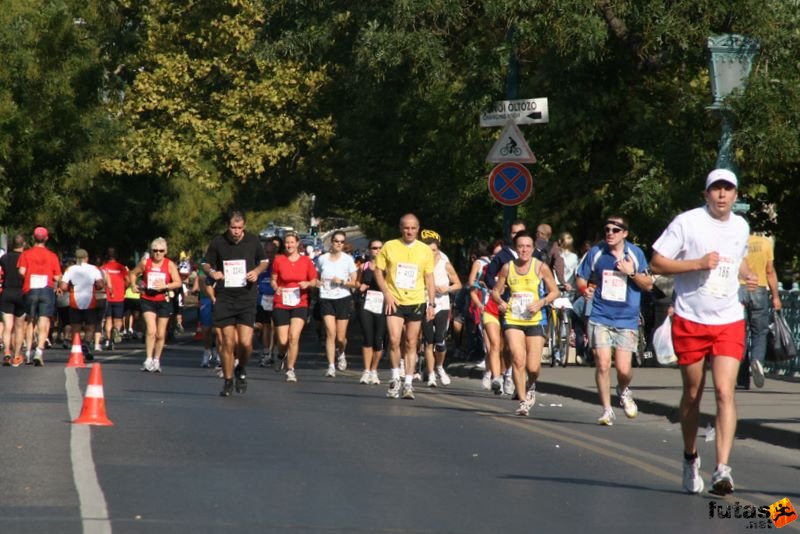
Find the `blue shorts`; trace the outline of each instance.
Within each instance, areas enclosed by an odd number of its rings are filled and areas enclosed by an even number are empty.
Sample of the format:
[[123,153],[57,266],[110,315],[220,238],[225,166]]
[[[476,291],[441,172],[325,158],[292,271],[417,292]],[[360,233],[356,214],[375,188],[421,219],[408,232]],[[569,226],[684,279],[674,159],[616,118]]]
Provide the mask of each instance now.
[[32,289],[24,295],[25,309],[30,319],[41,317],[53,317],[55,314],[55,292],[53,288],[48,287]]
[[213,321],[213,303],[210,297],[200,297],[199,299],[198,316],[198,320],[203,327],[211,328]]

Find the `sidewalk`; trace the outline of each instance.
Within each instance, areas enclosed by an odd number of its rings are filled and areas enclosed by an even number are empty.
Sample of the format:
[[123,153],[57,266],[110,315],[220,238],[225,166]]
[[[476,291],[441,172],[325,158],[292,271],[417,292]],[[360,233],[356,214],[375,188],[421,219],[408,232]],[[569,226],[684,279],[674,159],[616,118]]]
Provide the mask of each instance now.
[[[738,414],[737,437],[754,439],[789,448],[800,448],[800,381],[780,378],[770,378],[768,374],[764,389],[736,390],[736,399]],[[632,390],[640,412],[664,416],[674,422],[678,422],[678,407],[682,390],[680,373],[676,368],[636,368],[634,372]],[[551,368],[544,363],[541,376],[537,384],[538,391],[559,395],[594,404],[598,402],[593,368],[582,367]],[[712,379],[709,371],[701,404],[700,428],[714,424],[715,405]],[[454,362],[447,366],[448,373],[457,376],[480,379],[484,372],[476,368],[474,363]],[[612,368],[612,385],[617,382]],[[612,402],[617,403],[617,396],[612,394]]]

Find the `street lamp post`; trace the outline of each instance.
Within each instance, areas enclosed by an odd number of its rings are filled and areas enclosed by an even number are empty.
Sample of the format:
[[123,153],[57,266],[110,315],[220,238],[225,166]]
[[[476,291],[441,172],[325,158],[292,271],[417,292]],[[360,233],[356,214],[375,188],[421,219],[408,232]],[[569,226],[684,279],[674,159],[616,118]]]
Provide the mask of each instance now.
[[713,103],[707,108],[720,115],[721,125],[721,133],[716,168],[723,168],[731,170],[738,175],[733,155],[732,138],[734,119],[733,112],[724,102],[725,98],[731,93],[744,87],[749,76],[754,58],[759,48],[758,42],[754,39],[746,36],[735,34],[723,34],[709,37],[707,43],[710,54],[709,65]]

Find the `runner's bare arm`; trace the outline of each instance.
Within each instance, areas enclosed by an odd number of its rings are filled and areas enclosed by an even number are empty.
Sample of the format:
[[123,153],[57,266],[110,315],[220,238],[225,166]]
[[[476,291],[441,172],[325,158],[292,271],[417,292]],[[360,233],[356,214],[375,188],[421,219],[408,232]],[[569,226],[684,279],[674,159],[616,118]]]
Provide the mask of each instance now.
[[669,275],[680,274],[697,271],[714,269],[719,262],[719,256],[718,252],[710,252],[700,258],[695,259],[679,260],[668,258],[655,251],[650,263],[651,271],[656,274]]

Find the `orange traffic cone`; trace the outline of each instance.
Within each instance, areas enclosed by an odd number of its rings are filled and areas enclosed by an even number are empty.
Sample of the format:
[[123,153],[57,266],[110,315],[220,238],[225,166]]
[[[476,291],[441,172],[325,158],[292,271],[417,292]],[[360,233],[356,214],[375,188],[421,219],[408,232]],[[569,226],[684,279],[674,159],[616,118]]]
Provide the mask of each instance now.
[[90,375],[80,415],[72,423],[81,424],[88,424],[102,426],[113,426],[113,422],[108,419],[106,413],[103,388],[101,367],[99,363],[94,363],[91,367]]
[[69,359],[65,367],[85,368],[86,366],[82,349],[81,342],[80,333],[76,332],[73,337],[72,345]]

